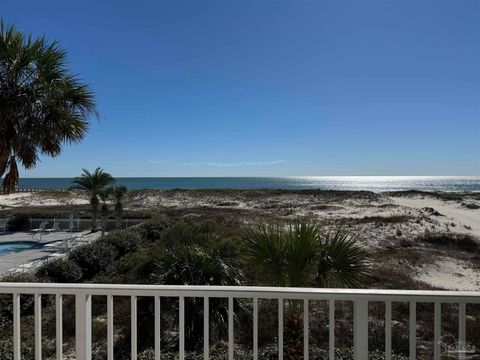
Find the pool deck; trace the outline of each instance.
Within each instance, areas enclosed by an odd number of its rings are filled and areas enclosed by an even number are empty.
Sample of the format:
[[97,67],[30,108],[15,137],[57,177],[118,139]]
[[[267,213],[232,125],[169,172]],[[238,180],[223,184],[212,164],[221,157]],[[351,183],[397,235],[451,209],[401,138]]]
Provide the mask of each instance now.
[[[26,271],[33,268],[46,260],[64,256],[73,247],[82,244],[91,242],[100,236],[100,232],[91,234],[87,231],[74,233],[66,232],[58,232],[47,234],[43,233],[41,237],[37,233],[33,238],[30,232],[20,232],[0,234],[0,244],[7,242],[34,241],[45,245],[43,247],[23,250],[15,252],[11,252],[0,255],[0,275],[10,272],[19,272]],[[66,245],[66,239],[69,239],[68,249]],[[74,242],[70,239],[77,239]]]

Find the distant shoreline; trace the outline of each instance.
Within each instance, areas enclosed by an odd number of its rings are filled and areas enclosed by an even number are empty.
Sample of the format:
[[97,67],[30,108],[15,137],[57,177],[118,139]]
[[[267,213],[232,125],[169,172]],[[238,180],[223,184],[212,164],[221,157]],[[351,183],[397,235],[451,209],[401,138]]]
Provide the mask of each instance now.
[[[133,190],[162,190],[183,189],[188,190],[211,189],[229,189],[236,190],[273,189],[296,190],[306,189],[327,190],[366,191],[379,192],[416,190],[421,191],[480,191],[480,177],[466,176],[329,176],[321,177],[121,177],[117,178],[118,184],[124,185]],[[20,178],[19,189],[67,189],[71,186],[72,178]]]

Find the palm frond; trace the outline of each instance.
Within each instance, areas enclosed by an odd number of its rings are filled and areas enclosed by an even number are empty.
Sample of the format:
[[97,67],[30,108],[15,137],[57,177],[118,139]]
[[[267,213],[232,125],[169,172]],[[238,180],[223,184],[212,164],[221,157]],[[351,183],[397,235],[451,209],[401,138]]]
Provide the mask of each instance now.
[[286,248],[286,240],[284,227],[279,224],[271,224],[267,225],[262,225],[248,232],[246,238],[245,251],[247,260],[252,266],[258,270],[260,275],[269,283],[272,283],[278,286],[285,285],[285,274],[287,265],[285,256]]
[[371,274],[369,258],[369,254],[359,243],[355,235],[342,229],[338,229],[332,237],[328,235],[321,245],[320,255],[318,263],[316,280],[318,286],[325,286],[329,285],[353,287],[359,287],[366,281]]
[[[89,86],[84,83],[67,69],[67,51],[55,41],[49,41],[44,37],[35,38],[18,30],[14,26],[6,24],[0,19],[0,155],[0,177],[4,172],[5,156],[14,156],[17,162],[27,169],[33,168],[37,164],[40,154],[54,157],[60,154],[65,144],[76,143],[84,138],[89,126],[90,117],[98,117],[94,95]],[[13,182],[18,184],[18,172],[12,171],[9,177],[9,188]],[[16,180],[11,178],[17,176]]]

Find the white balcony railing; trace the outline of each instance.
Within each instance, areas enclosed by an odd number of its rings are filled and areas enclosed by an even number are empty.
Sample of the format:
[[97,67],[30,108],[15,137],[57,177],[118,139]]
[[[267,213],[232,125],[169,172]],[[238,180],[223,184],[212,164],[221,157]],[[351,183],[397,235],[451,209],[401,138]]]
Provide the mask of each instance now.
[[[354,314],[353,319],[355,359],[364,360],[368,358],[368,302],[385,302],[385,358],[390,360],[392,349],[392,302],[403,302],[409,304],[409,340],[410,358],[414,359],[416,355],[416,303],[434,303],[434,359],[440,359],[441,319],[441,305],[447,303],[458,304],[458,338],[461,344],[466,342],[466,304],[480,304],[480,292],[374,290],[330,289],[250,287],[118,285],[88,284],[46,284],[24,283],[0,283],[0,294],[11,294],[13,298],[13,337],[14,359],[20,360],[21,352],[20,313],[20,295],[31,293],[34,297],[35,359],[42,360],[42,336],[41,299],[42,295],[56,295],[56,358],[62,360],[62,295],[75,295],[76,360],[91,359],[92,336],[91,321],[92,296],[107,296],[107,351],[109,360],[114,360],[113,343],[113,298],[119,296],[131,298],[131,359],[137,359],[137,297],[150,297],[154,298],[155,327],[155,359],[160,359],[160,297],[174,297],[179,299],[179,360],[185,360],[185,298],[204,298],[204,358],[209,359],[209,298],[228,298],[228,359],[232,360],[234,355],[234,311],[233,307],[234,299],[253,299],[253,359],[258,360],[258,299],[269,299],[278,300],[278,358],[283,360],[283,329],[284,308],[287,300],[302,300],[304,315],[304,359],[308,360],[309,352],[309,301],[325,300],[329,302],[329,324],[335,324],[335,301],[353,301]],[[330,359],[334,358],[335,335],[334,326],[329,326],[329,349]]]

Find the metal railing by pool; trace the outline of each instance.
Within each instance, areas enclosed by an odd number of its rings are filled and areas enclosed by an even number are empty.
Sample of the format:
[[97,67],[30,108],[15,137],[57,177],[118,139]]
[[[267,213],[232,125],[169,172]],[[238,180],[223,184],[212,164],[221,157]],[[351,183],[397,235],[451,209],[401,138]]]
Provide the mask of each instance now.
[[[223,298],[228,300],[228,360],[234,360],[234,299],[249,299],[253,301],[253,360],[259,359],[258,329],[259,325],[259,299],[268,299],[276,301],[278,305],[278,358],[282,360],[284,356],[284,312],[289,299],[303,302],[303,358],[309,360],[309,301],[328,300],[328,312],[329,324],[335,324],[335,302],[340,301],[348,301],[353,303],[353,330],[355,359],[366,360],[368,356],[369,314],[369,302],[382,302],[385,306],[385,359],[392,359],[392,303],[400,302],[409,304],[409,340],[410,358],[415,360],[417,348],[417,303],[434,303],[434,317],[432,325],[434,330],[434,359],[440,359],[442,304],[458,304],[458,339],[460,344],[466,343],[466,304],[480,304],[480,293],[474,292],[381,290],[289,288],[255,287],[124,285],[92,284],[48,284],[26,283],[0,283],[0,294],[11,294],[13,301],[13,345],[14,359],[21,359],[20,295],[32,294],[34,298],[35,360],[42,360],[42,306],[41,299],[43,295],[54,295],[56,299],[55,303],[56,327],[55,331],[56,343],[56,359],[62,359],[63,322],[62,317],[62,296],[75,296],[75,334],[76,360],[92,359],[92,296],[104,296],[107,300],[107,352],[109,360],[115,359],[114,348],[113,301],[114,297],[131,297],[131,359],[137,359],[137,339],[138,333],[137,312],[137,298],[150,297],[154,299],[154,347],[155,359],[160,359],[161,350],[160,345],[161,324],[160,319],[160,299],[166,297],[178,299],[179,359],[185,360],[185,298],[203,298],[203,349],[205,359],[209,359],[210,343],[209,303],[211,298]],[[334,359],[335,343],[335,326],[328,326],[329,359]]]
[[[38,228],[42,222],[47,222],[50,227],[56,222],[58,223],[60,229],[67,231],[72,227],[74,231],[83,231],[90,230],[92,225],[91,219],[82,219],[76,218],[73,220],[73,224],[71,224],[71,220],[67,218],[32,218],[29,220],[30,224],[30,229]],[[140,224],[146,221],[148,219],[130,219],[126,218],[121,220],[121,228],[126,228]],[[114,219],[107,219],[106,224],[106,231],[117,229],[117,221]],[[102,225],[102,221],[100,218],[97,223],[97,227],[100,228]]]

